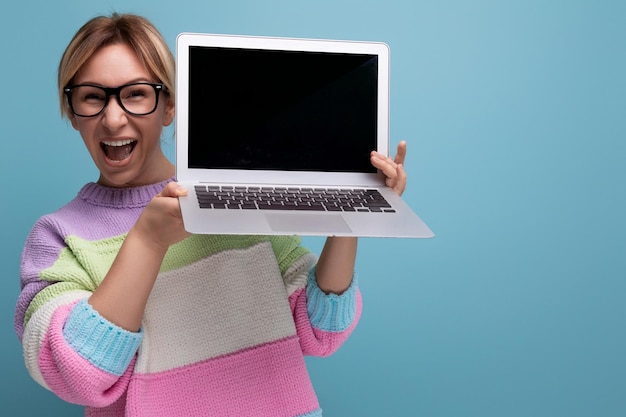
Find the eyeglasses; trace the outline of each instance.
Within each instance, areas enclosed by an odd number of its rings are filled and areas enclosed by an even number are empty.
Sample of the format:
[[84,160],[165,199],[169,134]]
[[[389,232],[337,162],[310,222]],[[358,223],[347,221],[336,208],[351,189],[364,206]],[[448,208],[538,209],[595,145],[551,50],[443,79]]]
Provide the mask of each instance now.
[[70,108],[75,115],[83,117],[93,117],[102,113],[108,105],[111,96],[115,96],[118,103],[122,109],[130,115],[139,116],[147,115],[152,113],[157,109],[159,94],[161,91],[166,92],[162,83],[137,82],[117,87],[104,87],[95,85],[87,84],[74,85],[65,87],[64,91],[67,97]]

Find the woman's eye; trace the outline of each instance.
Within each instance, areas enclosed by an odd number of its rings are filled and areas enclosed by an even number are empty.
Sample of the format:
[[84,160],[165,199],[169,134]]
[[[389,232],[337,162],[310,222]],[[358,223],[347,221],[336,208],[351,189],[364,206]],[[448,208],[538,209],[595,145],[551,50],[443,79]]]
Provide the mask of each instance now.
[[134,89],[124,93],[123,98],[123,99],[127,100],[140,99],[146,97],[146,91],[143,89]]
[[87,93],[89,94],[85,94],[83,98],[83,101],[90,102],[100,102],[104,100],[104,96],[103,94],[95,93]]

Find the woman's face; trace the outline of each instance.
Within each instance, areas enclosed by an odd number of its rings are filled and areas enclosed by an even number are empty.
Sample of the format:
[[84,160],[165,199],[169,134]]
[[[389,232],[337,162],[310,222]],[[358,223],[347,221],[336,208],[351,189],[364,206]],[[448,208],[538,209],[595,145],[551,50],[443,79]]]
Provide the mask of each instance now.
[[[163,127],[172,123],[174,116],[174,106],[166,93],[160,92],[158,106],[155,112],[144,116],[136,116],[126,113],[120,106],[115,97],[110,97],[104,111],[95,117],[82,117],[73,115],[71,119],[72,126],[79,131],[88,150],[100,173],[99,183],[106,186],[123,187],[145,185],[165,180],[174,174],[174,168],[164,155],[160,146],[160,139]],[[139,81],[158,82],[151,78],[145,66],[141,63],[133,50],[127,44],[113,44],[100,49],[90,58],[76,75],[74,84],[92,84],[104,87],[116,87]]]

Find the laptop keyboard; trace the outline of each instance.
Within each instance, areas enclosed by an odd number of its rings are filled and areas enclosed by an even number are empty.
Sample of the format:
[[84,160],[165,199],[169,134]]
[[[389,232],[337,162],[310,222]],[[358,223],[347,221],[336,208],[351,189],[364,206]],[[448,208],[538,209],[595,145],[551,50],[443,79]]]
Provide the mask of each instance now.
[[376,189],[336,189],[285,187],[261,187],[196,185],[195,190],[200,208],[211,209],[262,210],[334,211],[335,212],[396,212]]

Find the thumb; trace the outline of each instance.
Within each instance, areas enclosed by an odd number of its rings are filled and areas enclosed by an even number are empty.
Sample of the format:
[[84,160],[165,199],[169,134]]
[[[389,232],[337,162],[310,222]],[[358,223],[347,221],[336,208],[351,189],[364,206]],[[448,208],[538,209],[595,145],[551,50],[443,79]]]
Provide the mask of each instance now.
[[157,196],[164,197],[177,197],[187,195],[187,189],[182,186],[176,182],[169,182]]

